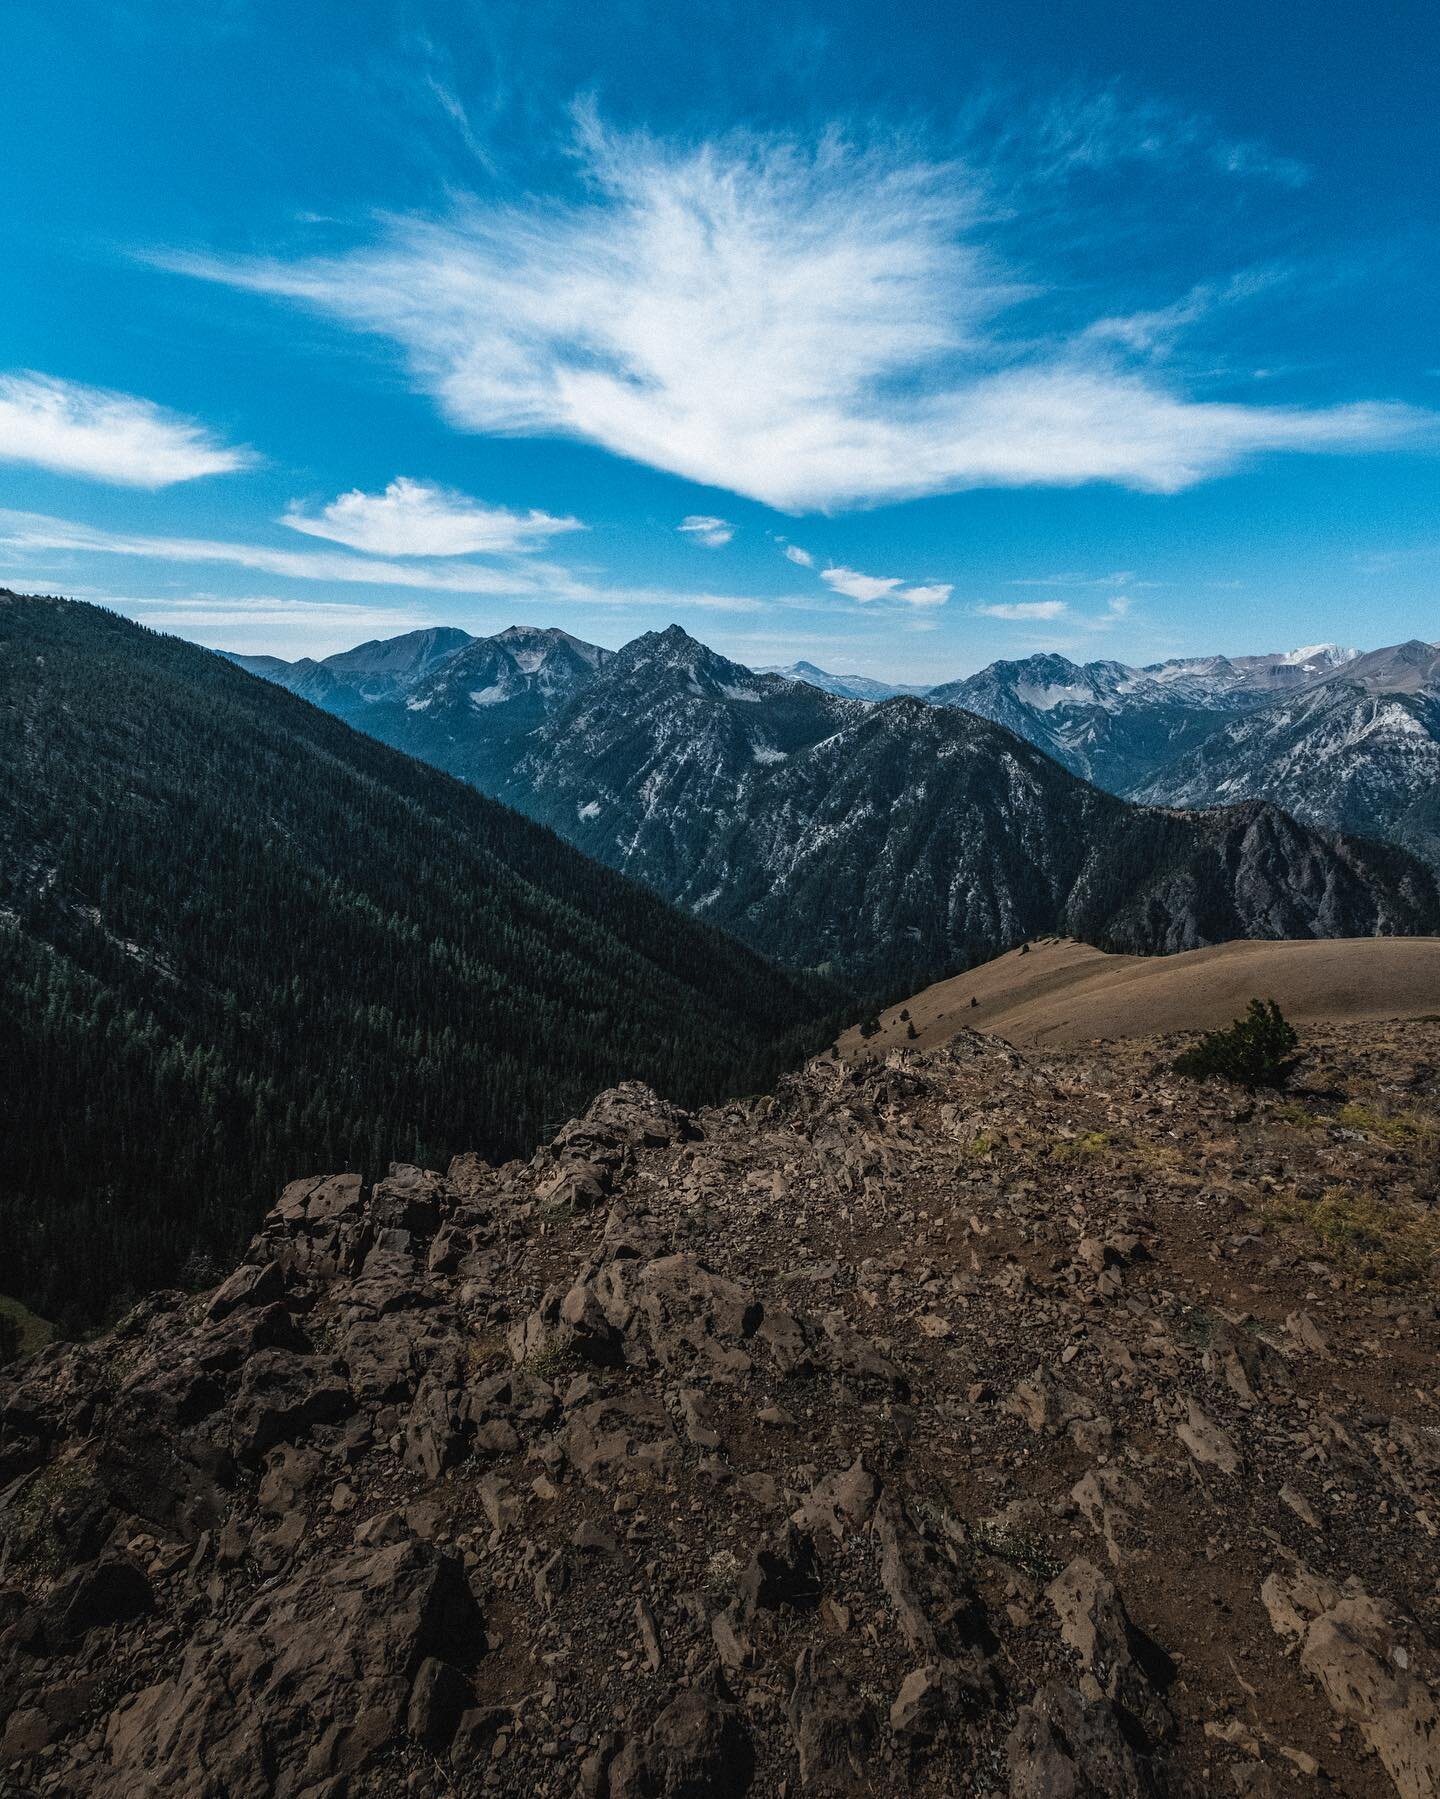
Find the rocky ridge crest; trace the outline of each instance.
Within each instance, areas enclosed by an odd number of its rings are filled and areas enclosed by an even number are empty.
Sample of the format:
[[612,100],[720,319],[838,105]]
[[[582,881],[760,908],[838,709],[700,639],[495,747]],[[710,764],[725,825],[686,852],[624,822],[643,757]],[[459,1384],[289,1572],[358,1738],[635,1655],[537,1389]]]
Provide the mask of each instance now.
[[105,1339],[46,1350],[0,1378],[0,1763],[13,1793],[136,1795],[583,1794],[595,1799],[882,1793],[1041,1796],[1335,1791],[1422,1799],[1440,1778],[1435,1550],[1440,1511],[1434,1356],[1440,1336],[1426,1262],[1374,1268],[1299,1228],[1307,1205],[1391,1205],[1417,1231],[1433,1211],[1440,1026],[1422,1023],[1321,1035],[1298,1101],[1179,1086],[1153,1043],[1030,1057],[982,1036],[851,1070],[821,1058],[766,1098],[688,1115],[635,1084],[602,1095],[529,1162],[308,1179],[288,1186],[234,1273],[209,1295],[156,1294]]

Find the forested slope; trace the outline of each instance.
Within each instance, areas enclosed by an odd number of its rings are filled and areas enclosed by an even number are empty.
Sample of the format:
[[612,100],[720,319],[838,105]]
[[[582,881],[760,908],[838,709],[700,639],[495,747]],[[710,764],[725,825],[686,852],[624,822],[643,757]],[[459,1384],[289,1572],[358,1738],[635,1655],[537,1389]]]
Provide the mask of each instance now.
[[758,1087],[795,1055],[834,996],[785,975],[466,786],[400,755],[209,653],[86,605],[0,593],[0,1150],[0,1286],[72,1325],[107,1310],[125,1293],[174,1279],[198,1259],[229,1257],[285,1178],[334,1165],[378,1169],[394,1157],[440,1165],[454,1150],[477,1146],[496,1159],[524,1152],[601,1087],[632,1076],[691,1102]]

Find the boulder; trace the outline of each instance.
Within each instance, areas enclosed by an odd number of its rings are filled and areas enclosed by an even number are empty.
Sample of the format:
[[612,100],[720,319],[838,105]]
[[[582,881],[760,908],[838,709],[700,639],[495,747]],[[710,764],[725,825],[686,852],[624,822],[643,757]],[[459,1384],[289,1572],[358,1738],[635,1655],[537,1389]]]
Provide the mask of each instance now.
[[411,1728],[441,1731],[458,1689],[430,1660],[462,1670],[484,1649],[482,1622],[458,1561],[410,1538],[391,1547],[361,1550],[306,1569],[260,1594],[237,1619],[202,1624],[193,1632],[174,1675],[120,1702],[106,1723],[103,1756],[86,1789],[94,1799],[155,1799],[182,1792],[190,1799],[270,1799],[352,1779]]
[[665,1706],[643,1738],[628,1743],[609,1765],[609,1799],[738,1799],[749,1790],[754,1774],[754,1755],[747,1731],[735,1709],[694,1690],[683,1691]]

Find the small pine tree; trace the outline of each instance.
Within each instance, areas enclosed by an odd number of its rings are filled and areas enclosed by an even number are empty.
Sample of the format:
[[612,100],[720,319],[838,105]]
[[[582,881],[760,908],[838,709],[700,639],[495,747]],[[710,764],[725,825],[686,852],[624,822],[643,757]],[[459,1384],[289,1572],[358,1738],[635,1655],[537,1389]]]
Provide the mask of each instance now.
[[1229,1028],[1211,1032],[1176,1058],[1173,1067],[1176,1073],[1198,1079],[1214,1077],[1230,1080],[1251,1090],[1261,1087],[1283,1088],[1294,1071],[1298,1034],[1281,1013],[1275,1000],[1251,999],[1245,1018],[1235,1020]]
[[871,1016],[862,1022],[859,1028],[862,1039],[867,1039],[880,1032],[881,1026],[878,1016]]
[[911,1016],[908,1008],[902,1008],[898,1015],[900,1022],[908,1022]]
[[907,1026],[907,1030],[906,1034],[908,1039],[913,1040],[918,1039],[918,1032],[912,1020]]

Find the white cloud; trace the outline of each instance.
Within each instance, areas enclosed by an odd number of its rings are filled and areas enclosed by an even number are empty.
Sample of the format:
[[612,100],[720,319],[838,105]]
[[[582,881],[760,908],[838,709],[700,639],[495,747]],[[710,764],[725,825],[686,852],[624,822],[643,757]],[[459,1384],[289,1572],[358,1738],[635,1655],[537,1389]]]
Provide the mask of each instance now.
[[790,562],[806,568],[814,568],[814,558],[812,554],[799,546],[792,544],[787,544],[784,549],[784,554]]
[[197,566],[228,565],[286,579],[402,588],[450,595],[501,596],[539,606],[563,603],[625,607],[696,608],[709,611],[744,612],[762,610],[762,602],[753,597],[633,586],[607,586],[578,577],[562,566],[533,562],[497,567],[450,563],[400,562],[320,551],[275,550],[265,546],[227,541],[117,532],[41,515],[0,509],[0,549],[24,556],[59,552],[113,556]]
[[63,551],[103,554],[189,564],[225,564],[284,578],[417,588],[458,593],[518,593],[531,585],[526,576],[490,568],[472,566],[432,566],[384,561],[330,552],[291,551],[229,541],[115,532],[34,514],[0,510],[0,544],[23,553]]
[[1086,630],[1093,633],[1103,633],[1111,630],[1131,615],[1132,603],[1129,597],[1121,595],[1109,599],[1102,613],[1091,615],[1076,621]]
[[1228,138],[1204,115],[1184,112],[1166,102],[1130,96],[1116,83],[1100,90],[1073,89],[1039,107],[1017,104],[1017,96],[992,89],[972,111],[972,129],[1005,132],[1010,152],[1035,160],[1039,173],[1056,176],[1133,164],[1205,163],[1224,175],[1264,179],[1295,189],[1309,181],[1309,170],[1297,160],[1274,153],[1257,142]]
[[197,422],[168,411],[144,399],[27,371],[0,374],[0,460],[34,465],[58,472],[123,485],[154,489],[203,476],[240,470],[257,460],[249,450],[224,446]]
[[[591,191],[584,203],[467,204],[445,219],[393,219],[378,242],[349,254],[292,263],[185,255],[162,258],[167,267],[295,300],[401,346],[415,378],[459,428],[489,433],[570,436],[620,455],[791,511],[826,510],[973,487],[1106,482],[1169,493],[1229,469],[1254,452],[1376,447],[1398,440],[1427,415],[1393,404],[1357,404],[1313,409],[1194,399],[1156,364],[1153,333],[1107,326],[1092,337],[1082,316],[1046,340],[1007,329],[1006,311],[1038,290],[1018,283],[985,243],[995,217],[978,182],[956,166],[851,149],[832,133],[813,148],[747,136],[681,149],[585,125],[581,137]],[[1065,139],[1069,158],[1087,154],[1085,133]]]
[[1006,621],[1051,621],[1063,616],[1068,612],[1067,603],[1061,600],[989,604],[976,606],[975,610],[979,615]]
[[318,515],[308,515],[293,501],[280,521],[298,531],[380,556],[459,556],[477,553],[501,554],[522,552],[538,548],[555,535],[585,529],[579,520],[531,510],[525,513],[486,506],[457,491],[399,476],[379,495],[352,490],[326,505]]
[[860,602],[865,603],[888,597],[903,584],[901,578],[868,576],[843,566],[831,566],[821,571],[821,579],[834,590]]
[[706,547],[719,548],[729,543],[735,535],[735,527],[723,518],[704,515],[690,515],[685,518],[677,528],[679,532],[688,536]]
[[926,607],[943,605],[952,593],[952,584],[935,583],[907,586],[901,578],[870,576],[843,566],[833,565],[820,571],[820,578],[833,590],[864,604],[880,600],[902,601],[912,606]]

